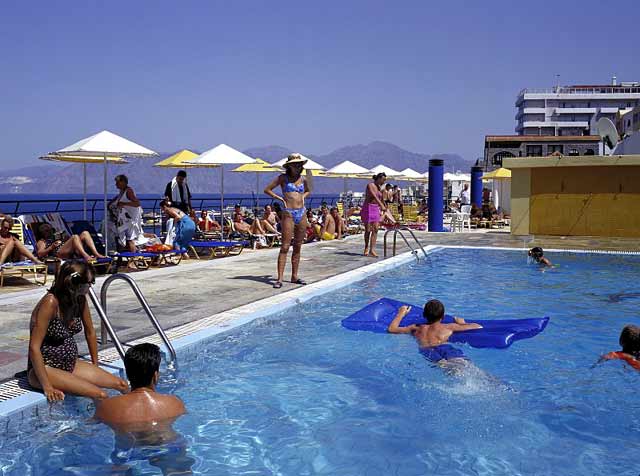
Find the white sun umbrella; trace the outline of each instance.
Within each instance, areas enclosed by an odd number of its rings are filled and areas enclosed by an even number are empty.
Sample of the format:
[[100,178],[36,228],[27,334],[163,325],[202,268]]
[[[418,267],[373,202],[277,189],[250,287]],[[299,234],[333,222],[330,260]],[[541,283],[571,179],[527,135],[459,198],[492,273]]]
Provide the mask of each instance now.
[[104,165],[104,203],[103,234],[106,252],[109,244],[108,236],[107,217],[107,164],[110,158],[137,157],[149,157],[158,155],[156,152],[106,130],[100,132],[61,149],[55,152],[49,153],[48,156],[52,156],[101,157]]
[[[425,175],[418,172],[410,168],[406,168],[400,172],[404,179],[408,181],[419,182],[423,182],[426,180]],[[428,172],[426,175],[428,176]]]
[[[301,154],[300,154],[303,160],[305,160],[304,169],[311,171],[313,176],[324,175],[325,167],[309,158]],[[272,165],[278,167],[283,167],[287,161],[287,157],[273,163]]]
[[344,161],[339,164],[327,170],[322,175],[326,177],[343,178],[344,180],[344,193],[346,196],[347,190],[348,178],[355,178],[359,179],[368,178],[367,175],[371,175],[371,172],[367,169],[350,161]]
[[384,165],[380,164],[370,170],[371,174],[375,175],[379,173],[384,173],[387,178],[401,179],[402,173]]
[[[219,144],[219,145],[204,152],[195,158],[185,161],[185,163],[190,164],[196,167],[200,166],[205,167],[219,166],[221,170],[221,182],[220,186],[221,194],[221,224],[224,230],[224,165],[248,164],[257,162],[256,160],[233,148],[225,144]],[[224,231],[223,232],[224,239]]]

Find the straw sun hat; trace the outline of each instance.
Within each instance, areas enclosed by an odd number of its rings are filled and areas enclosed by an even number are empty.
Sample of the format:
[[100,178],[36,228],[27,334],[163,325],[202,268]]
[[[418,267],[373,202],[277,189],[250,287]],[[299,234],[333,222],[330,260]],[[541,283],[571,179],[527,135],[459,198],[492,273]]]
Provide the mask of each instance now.
[[300,163],[304,165],[307,161],[306,159],[302,158],[301,154],[297,153],[292,153],[287,157],[287,161],[283,164],[284,166],[285,167],[293,164]]

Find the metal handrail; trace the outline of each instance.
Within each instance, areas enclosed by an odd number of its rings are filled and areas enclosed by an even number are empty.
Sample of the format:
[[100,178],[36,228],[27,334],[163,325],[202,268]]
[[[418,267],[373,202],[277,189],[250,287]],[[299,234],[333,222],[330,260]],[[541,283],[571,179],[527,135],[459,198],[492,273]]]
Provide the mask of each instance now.
[[101,342],[104,344],[107,340],[107,334],[111,337],[122,358],[124,358],[124,352],[120,343],[107,316],[107,291],[111,283],[116,280],[122,280],[128,283],[155,329],[160,336],[171,355],[172,362],[175,362],[177,358],[176,353],[174,348],[151,309],[134,279],[126,274],[118,273],[112,275],[104,281],[101,290],[101,307],[102,315],[100,316],[102,321],[101,332]]
[[411,252],[416,258],[419,261],[418,251],[413,248],[404,235],[401,231],[408,231],[411,236],[425,256],[425,260],[429,258],[424,248],[412,230],[408,227],[402,227],[400,228],[391,229],[386,231],[383,238],[384,252],[384,257],[387,258],[387,235],[391,232],[393,232],[393,252],[392,256],[396,256],[397,244],[397,236],[400,235]]
[[114,329],[109,320],[96,294],[92,287],[89,288],[89,296],[101,320],[101,343],[106,343],[106,337],[105,333],[108,333],[116,348],[121,358],[124,360],[125,353],[123,347],[116,334]]

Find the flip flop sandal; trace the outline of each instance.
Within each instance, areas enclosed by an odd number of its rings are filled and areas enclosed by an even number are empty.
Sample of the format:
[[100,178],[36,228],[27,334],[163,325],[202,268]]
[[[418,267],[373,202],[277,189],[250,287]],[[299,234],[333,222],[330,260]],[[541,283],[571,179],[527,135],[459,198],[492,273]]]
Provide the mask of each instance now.
[[298,280],[292,281],[293,284],[306,285],[307,283],[303,280],[300,278],[296,279]]
[[277,281],[273,284],[273,288],[278,289],[282,288],[283,284],[282,282],[278,281]]

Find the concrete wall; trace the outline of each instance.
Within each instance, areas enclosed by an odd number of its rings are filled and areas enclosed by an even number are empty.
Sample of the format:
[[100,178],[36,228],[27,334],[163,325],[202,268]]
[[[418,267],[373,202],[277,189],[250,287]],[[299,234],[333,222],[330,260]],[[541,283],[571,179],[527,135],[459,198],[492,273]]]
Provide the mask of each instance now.
[[536,234],[578,236],[640,237],[640,156],[601,157],[596,156],[590,159],[585,157],[557,158],[506,159],[506,166],[512,170],[511,198],[512,220],[512,233],[518,235]]

